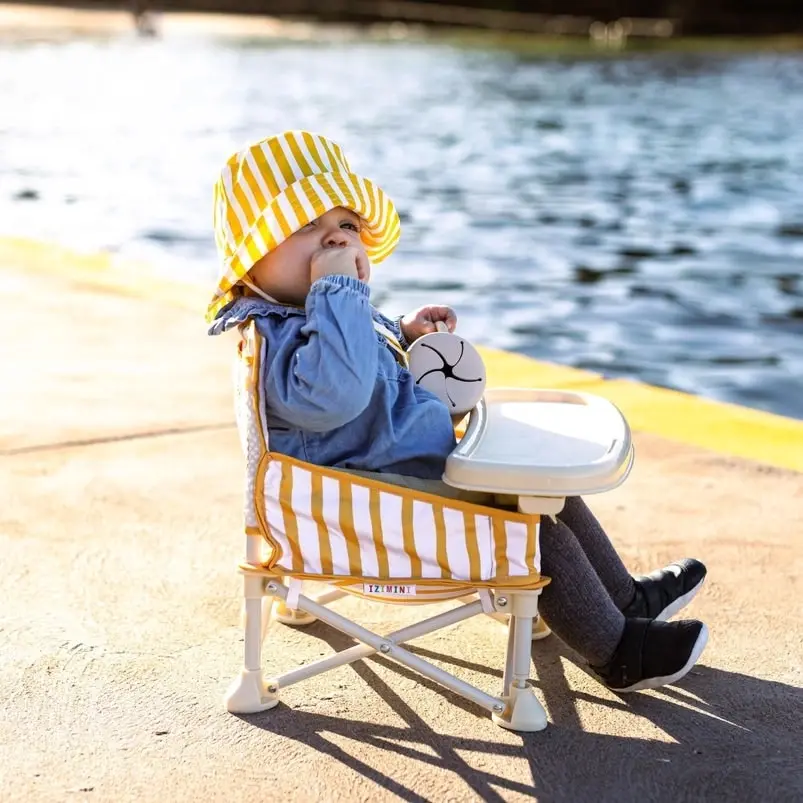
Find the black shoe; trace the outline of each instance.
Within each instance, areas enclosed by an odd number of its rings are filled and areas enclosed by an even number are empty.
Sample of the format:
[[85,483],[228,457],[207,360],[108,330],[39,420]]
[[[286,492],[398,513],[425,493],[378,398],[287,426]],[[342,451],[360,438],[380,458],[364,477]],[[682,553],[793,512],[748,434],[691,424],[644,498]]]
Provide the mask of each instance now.
[[634,577],[636,591],[632,601],[622,612],[626,618],[644,618],[665,621],[683,609],[696,595],[702,587],[707,571],[703,563],[697,560],[687,558],[669,565],[648,575]]
[[626,619],[624,633],[611,660],[604,666],[597,667],[591,666],[592,670],[607,687],[618,692],[630,692],[658,687],[676,682],[690,670],[699,658],[707,642],[708,634],[706,626],[701,621],[687,620],[668,622],[645,619]]

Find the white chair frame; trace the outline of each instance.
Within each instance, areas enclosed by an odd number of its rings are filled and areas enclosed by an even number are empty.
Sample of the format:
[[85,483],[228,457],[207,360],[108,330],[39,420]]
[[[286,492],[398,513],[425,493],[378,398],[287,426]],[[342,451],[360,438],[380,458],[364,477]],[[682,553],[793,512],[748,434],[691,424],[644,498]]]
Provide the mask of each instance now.
[[[262,666],[263,642],[274,615],[273,611],[276,601],[286,602],[289,591],[281,578],[246,572],[244,578],[244,668],[228,689],[224,702],[229,712],[248,714],[270,709],[278,705],[281,689],[332,669],[379,653],[424,676],[490,712],[494,722],[504,728],[522,732],[543,730],[547,724],[546,714],[529,683],[533,621],[538,617],[538,600],[541,590],[492,589],[488,591],[485,602],[478,599],[386,635],[375,634],[327,607],[330,603],[349,595],[336,587],[313,598],[300,593],[293,607],[320,620],[361,643],[327,657],[266,680]],[[423,659],[401,645],[432,632],[485,613],[509,615],[508,636],[501,695],[496,696],[486,693]],[[247,535],[247,563],[259,568],[264,540],[259,535]]]

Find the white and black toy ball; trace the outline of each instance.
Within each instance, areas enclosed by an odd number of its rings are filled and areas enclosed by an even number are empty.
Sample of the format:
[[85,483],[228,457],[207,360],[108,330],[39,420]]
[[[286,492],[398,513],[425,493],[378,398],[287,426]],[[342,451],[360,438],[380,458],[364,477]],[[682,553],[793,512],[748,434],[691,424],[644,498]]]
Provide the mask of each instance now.
[[483,361],[475,347],[456,334],[450,333],[443,322],[438,322],[438,331],[425,335],[416,340],[408,350],[409,368],[417,384],[436,395],[447,407],[452,415],[462,415],[473,409],[483,396],[486,383],[486,371]]

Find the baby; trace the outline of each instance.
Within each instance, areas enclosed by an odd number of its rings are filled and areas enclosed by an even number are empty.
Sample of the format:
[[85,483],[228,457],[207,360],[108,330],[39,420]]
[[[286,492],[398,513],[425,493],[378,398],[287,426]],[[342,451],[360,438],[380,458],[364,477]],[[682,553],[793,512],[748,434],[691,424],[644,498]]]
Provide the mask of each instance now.
[[[451,416],[443,402],[415,382],[406,365],[405,348],[442,322],[453,332],[458,319],[449,306],[426,306],[392,321],[370,306],[369,289],[372,266],[390,254],[400,237],[400,222],[392,202],[378,186],[352,172],[339,145],[309,132],[286,132],[249,146],[229,159],[215,188],[215,235],[224,268],[207,315],[214,335],[253,319],[268,345],[262,372],[271,450],[315,464],[360,473],[381,473],[384,481],[489,505],[494,499],[453,489],[440,481],[446,459],[456,444]],[[704,623],[695,620],[664,622],[687,604],[699,590],[707,573],[702,563],[688,558],[643,578],[629,575],[604,531],[580,498],[569,498],[556,523],[544,520],[541,529],[542,572],[553,580],[542,592],[540,609],[545,620],[561,639],[581,655],[607,687],[621,692],[657,687],[683,677],[699,658],[708,637]]]

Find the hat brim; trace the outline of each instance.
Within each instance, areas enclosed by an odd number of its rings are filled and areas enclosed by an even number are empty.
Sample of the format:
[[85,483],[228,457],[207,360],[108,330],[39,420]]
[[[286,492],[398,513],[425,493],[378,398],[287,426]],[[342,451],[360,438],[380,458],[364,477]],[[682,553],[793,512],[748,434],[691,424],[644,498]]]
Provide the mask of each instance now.
[[221,308],[233,299],[233,289],[257,261],[280,246],[283,242],[304,226],[334,208],[343,207],[355,212],[362,220],[361,240],[371,263],[380,263],[393,251],[400,237],[400,220],[394,204],[387,194],[375,183],[354,173],[340,172],[327,172],[304,177],[290,185],[270,202],[240,239],[240,245],[224,265],[224,270],[207,311],[207,321],[213,320]]

